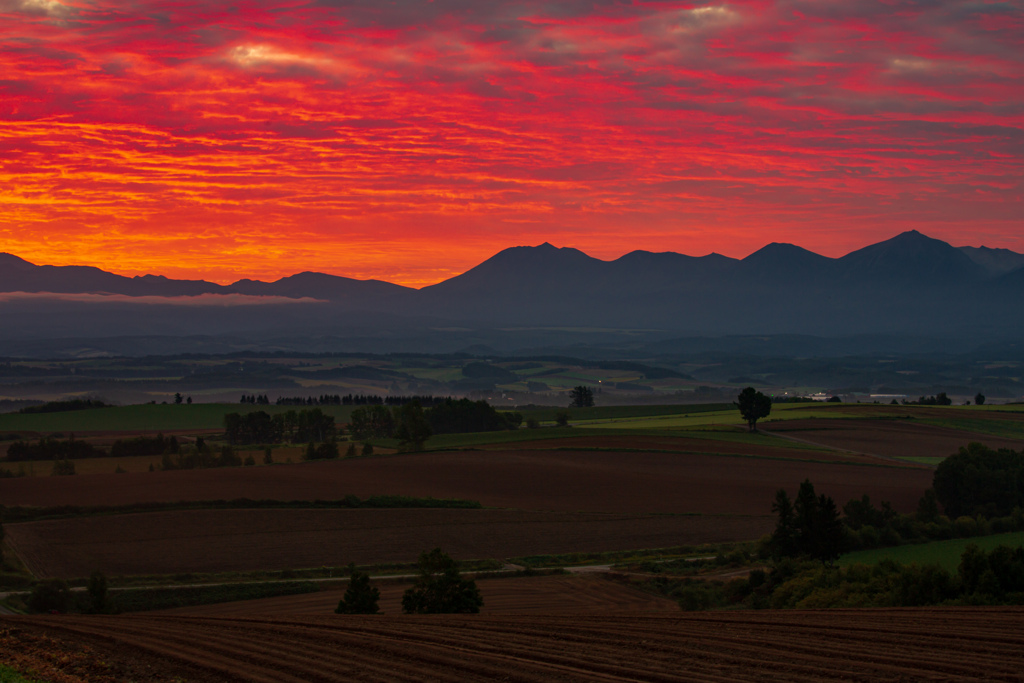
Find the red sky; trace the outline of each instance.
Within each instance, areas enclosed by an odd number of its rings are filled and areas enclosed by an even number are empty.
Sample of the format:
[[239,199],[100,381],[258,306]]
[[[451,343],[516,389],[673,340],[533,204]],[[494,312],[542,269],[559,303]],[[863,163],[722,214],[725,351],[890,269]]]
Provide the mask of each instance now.
[[242,277],[273,279],[305,269],[420,286],[460,273],[503,248],[546,241],[608,259],[636,249],[743,257],[771,241],[792,242],[833,257],[913,228],[954,244],[1024,249],[1024,4],[1018,0],[760,0],[703,3],[588,0],[493,2],[470,0],[253,0],[239,3],[175,0],[0,0],[0,249],[41,264],[86,263],[127,275],[151,272],[226,282]]

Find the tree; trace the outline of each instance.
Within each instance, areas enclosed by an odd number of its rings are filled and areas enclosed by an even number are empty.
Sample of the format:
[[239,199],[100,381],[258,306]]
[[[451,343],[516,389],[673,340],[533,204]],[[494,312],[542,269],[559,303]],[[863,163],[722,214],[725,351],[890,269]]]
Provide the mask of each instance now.
[[929,488],[925,492],[919,502],[916,514],[918,520],[925,523],[933,523],[939,521],[940,515],[937,496],[933,488]]
[[845,537],[845,528],[839,517],[837,506],[831,497],[821,494],[817,502],[817,509],[812,528],[812,534],[811,555],[825,564],[831,566],[840,555]]
[[975,397],[975,404],[980,406],[985,404],[986,398],[983,393],[979,392]]
[[370,577],[368,573],[358,571],[355,564],[351,563],[348,567],[350,578],[349,585],[343,598],[339,603],[335,613],[342,614],[380,614],[378,604],[380,596],[379,590],[370,584]]
[[768,416],[771,411],[771,399],[762,393],[757,391],[752,387],[746,387],[739,395],[734,403],[741,413],[742,417],[747,421],[750,433],[756,431],[756,422],[760,419]]
[[350,417],[350,431],[354,439],[359,440],[374,438],[390,438],[394,435],[395,425],[394,415],[389,409],[381,405],[374,405],[354,410]]
[[593,392],[588,386],[580,385],[573,388],[570,394],[571,400],[569,407],[574,408],[593,407],[594,403]]
[[569,427],[568,423],[570,416],[568,411],[558,411],[555,416],[555,420],[556,426],[561,427]]
[[108,587],[107,580],[104,574],[99,571],[94,571],[88,580],[87,591],[91,600],[91,611],[95,613],[105,613],[108,608]]
[[174,402],[177,406],[178,405],[182,404],[183,400],[183,396],[180,392],[175,394],[174,398]]
[[798,532],[797,544],[799,552],[810,554],[813,543],[813,530],[818,511],[818,499],[813,486],[808,478],[800,485],[794,505],[795,521]]
[[396,425],[395,437],[399,439],[399,449],[405,451],[419,451],[423,449],[424,443],[432,434],[431,427],[426,418],[423,409],[418,401],[413,401],[394,409]]
[[478,613],[483,602],[475,581],[462,578],[459,573],[457,562],[439,548],[421,554],[417,564],[419,575],[413,587],[405,592],[402,599],[402,608],[404,613],[432,614],[447,613],[473,614]]
[[1009,516],[1017,506],[1024,505],[1024,453],[1006,449],[994,450],[980,443],[972,442],[944,460],[937,466],[933,478],[933,490],[946,515],[952,519],[965,515],[970,516],[983,515],[993,517]]
[[66,613],[71,605],[72,597],[70,587],[66,581],[58,579],[52,579],[38,582],[31,592],[27,604],[31,611],[38,613]]
[[770,546],[773,557],[789,557],[797,554],[797,537],[799,533],[794,509],[786,490],[781,488],[777,491],[775,500],[772,506],[772,512],[778,515],[776,527],[771,537]]

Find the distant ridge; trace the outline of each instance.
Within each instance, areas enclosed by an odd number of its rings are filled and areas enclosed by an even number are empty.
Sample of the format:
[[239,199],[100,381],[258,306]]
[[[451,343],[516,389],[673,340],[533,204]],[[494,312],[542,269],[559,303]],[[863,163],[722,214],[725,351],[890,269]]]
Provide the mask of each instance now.
[[[634,251],[607,262],[576,249],[545,244],[507,248],[456,277],[418,290],[378,280],[362,280],[306,271],[272,282],[243,280],[224,286],[199,280],[175,280],[156,275],[127,278],[87,266],[37,266],[10,254],[0,254],[0,292],[107,293],[135,297],[179,297],[203,294],[237,294],[269,298],[264,306],[232,307],[222,304],[217,314],[179,308],[173,315],[155,305],[123,312],[128,303],[108,303],[100,319],[93,304],[63,302],[46,318],[43,304],[5,303],[7,315],[19,317],[19,326],[0,331],[0,337],[33,334],[40,338],[105,334],[149,335],[161,330],[183,336],[215,333],[292,335],[376,338],[386,329],[394,340],[413,327],[421,331],[407,343],[410,350],[424,339],[441,344],[448,330],[462,329],[459,349],[478,343],[466,329],[517,330],[564,329],[593,330],[595,344],[607,330],[661,331],[676,336],[768,334],[839,335],[894,335],[1017,338],[1024,335],[1024,256],[1008,250],[958,248],[913,230],[833,259],[790,244],[772,243],[740,260],[713,253],[698,257],[670,252]],[[326,303],[284,306],[288,299],[310,299]]]

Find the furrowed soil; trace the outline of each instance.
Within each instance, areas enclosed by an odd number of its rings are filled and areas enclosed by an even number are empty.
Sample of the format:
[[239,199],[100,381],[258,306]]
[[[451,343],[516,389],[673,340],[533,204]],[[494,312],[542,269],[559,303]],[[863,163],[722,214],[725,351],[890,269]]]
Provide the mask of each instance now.
[[[679,607],[675,601],[596,575],[559,575],[553,576],[502,578],[478,578],[476,582],[485,601],[480,614],[562,614],[587,615],[629,612],[679,612]],[[153,614],[236,617],[267,616],[313,616],[333,613],[345,592],[345,585],[339,588],[313,593],[164,610]],[[411,584],[374,581],[381,594],[379,603],[380,611],[387,616],[401,614],[401,597]]]
[[932,471],[926,468],[794,461],[748,457],[682,453],[599,451],[490,450],[410,454],[284,465],[163,472],[0,479],[0,498],[6,506],[121,505],[144,502],[198,501],[223,499],[334,500],[352,494],[362,497],[383,494],[476,500],[489,507],[569,512],[646,513],[688,513],[746,515],[770,515],[770,503],[779,487],[792,490],[808,477],[819,492],[832,496],[840,503],[867,493],[874,500],[888,500],[899,511],[913,511],[923,491],[931,485]]
[[[80,616],[6,618],[0,631],[0,661],[24,669],[69,667],[62,682],[126,680],[89,668],[84,662],[111,654],[102,664],[115,667],[128,658],[140,672],[131,679],[140,682],[172,680],[168,672],[188,671],[187,680],[201,682],[240,681],[489,681],[612,680],[651,681],[919,681],[1020,680],[1024,665],[1024,611],[1019,608],[918,609],[591,615],[584,619],[574,616],[350,616],[231,618],[138,615],[114,617]],[[56,647],[77,656],[67,664],[51,655]]]
[[793,437],[829,448],[836,448],[896,458],[921,457],[944,457],[957,453],[959,448],[971,442],[981,442],[992,448],[1008,448],[1014,450],[1024,450],[1024,440],[1002,438],[982,433],[899,420],[883,420],[861,419],[852,420],[810,419],[774,423],[765,425],[765,431]]
[[198,510],[83,517],[5,525],[9,542],[30,571],[38,577],[82,577],[98,569],[108,575],[162,574],[246,571],[415,561],[420,552],[439,546],[457,559],[498,558],[578,552],[598,552],[613,549],[639,549],[727,541],[752,540],[772,530],[772,517],[656,515],[637,513],[572,513],[505,510],[409,509],[257,509],[253,510]]

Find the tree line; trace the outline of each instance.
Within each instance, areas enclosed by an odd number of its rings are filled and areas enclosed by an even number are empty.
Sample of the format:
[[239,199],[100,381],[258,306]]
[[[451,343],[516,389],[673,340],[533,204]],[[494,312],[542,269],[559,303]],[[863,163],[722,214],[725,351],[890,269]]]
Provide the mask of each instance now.
[[60,461],[102,457],[124,457],[161,455],[165,453],[178,453],[180,445],[176,436],[166,437],[161,433],[154,437],[141,436],[129,439],[118,439],[112,445],[109,453],[91,443],[77,439],[72,435],[68,440],[61,440],[50,437],[41,439],[37,442],[17,441],[9,445],[7,459],[12,462],[45,461],[56,460]]
[[523,421],[522,414],[515,412],[500,412],[484,400],[473,401],[465,398],[458,400],[447,398],[425,411],[420,404],[414,402],[390,409],[383,406],[368,406],[354,410],[350,418],[349,430],[353,438],[359,440],[374,438],[397,438],[414,446],[434,434],[480,432],[518,429]]
[[291,443],[325,442],[333,440],[339,433],[334,417],[325,413],[318,408],[307,410],[292,410],[272,416],[264,411],[256,411],[245,414],[229,413],[224,416],[225,437],[230,445],[268,444],[286,442]]

